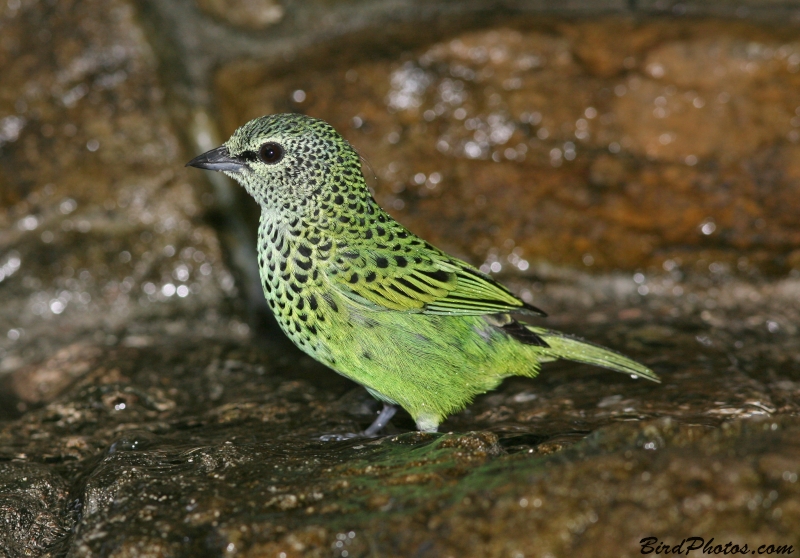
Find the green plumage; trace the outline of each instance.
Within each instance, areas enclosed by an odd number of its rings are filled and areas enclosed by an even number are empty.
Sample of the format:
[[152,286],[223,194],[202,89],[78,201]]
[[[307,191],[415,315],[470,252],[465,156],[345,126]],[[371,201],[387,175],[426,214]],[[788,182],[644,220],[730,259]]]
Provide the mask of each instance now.
[[306,353],[367,388],[371,394],[389,404],[398,404],[409,412],[421,430],[434,430],[446,416],[463,408],[477,395],[493,389],[507,376],[536,376],[541,362],[564,359],[591,364],[658,381],[651,370],[615,352],[558,333],[518,322],[509,313],[543,314],[470,265],[448,255],[415,236],[385,213],[371,197],[362,174],[358,154],[328,123],[298,114],[281,114],[254,119],[238,129],[224,145],[193,160],[190,165],[224,172],[243,185],[261,206],[258,255],[264,293],[283,331]]

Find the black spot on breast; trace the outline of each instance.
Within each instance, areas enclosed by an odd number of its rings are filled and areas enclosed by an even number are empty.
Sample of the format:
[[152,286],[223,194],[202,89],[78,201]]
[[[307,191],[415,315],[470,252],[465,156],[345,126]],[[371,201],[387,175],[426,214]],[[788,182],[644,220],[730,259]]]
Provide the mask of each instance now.
[[294,277],[297,281],[301,283],[305,283],[308,279],[308,275],[296,272],[294,275]]
[[372,358],[371,354],[366,351],[362,352],[362,357],[367,360],[372,360]]
[[359,276],[357,273],[353,273],[349,279],[350,284],[354,284],[358,282],[359,280]]
[[368,229],[368,230],[365,231],[364,236],[365,239],[371,239],[373,235],[372,231]]
[[406,258],[402,256],[395,256],[394,258],[397,265],[397,266],[402,268],[407,266],[407,262],[408,263]]
[[332,246],[332,242],[333,241],[329,240],[323,244],[319,246],[319,250],[322,251],[329,251]]
[[373,282],[376,278],[376,273],[371,271],[365,277],[365,281],[368,282]]
[[340,194],[335,196],[334,201],[335,204],[340,205],[344,203],[344,198]]
[[302,269],[306,271],[307,271],[311,268],[313,264],[311,260],[301,260],[296,258],[295,260],[295,264]]
[[310,294],[307,299],[311,310],[317,310],[318,306],[318,303],[316,298],[314,294]]
[[296,308],[299,310],[303,310],[305,306],[305,302],[303,298],[300,298],[297,303]]
[[312,254],[312,248],[306,245],[300,245],[298,248],[298,253],[307,258]]
[[378,268],[387,268],[388,266],[388,260],[384,257],[378,256],[375,261]]
[[375,229],[378,236],[384,236],[385,234],[385,229],[382,227],[379,226]]

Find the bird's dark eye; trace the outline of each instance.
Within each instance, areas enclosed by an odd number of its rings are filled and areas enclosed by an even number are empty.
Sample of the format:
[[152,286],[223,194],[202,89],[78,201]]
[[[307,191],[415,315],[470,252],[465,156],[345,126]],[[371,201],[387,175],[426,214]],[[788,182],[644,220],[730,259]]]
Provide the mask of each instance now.
[[264,144],[259,148],[259,152],[258,154],[261,161],[268,164],[274,164],[280,161],[284,154],[284,150],[278,143],[269,142]]

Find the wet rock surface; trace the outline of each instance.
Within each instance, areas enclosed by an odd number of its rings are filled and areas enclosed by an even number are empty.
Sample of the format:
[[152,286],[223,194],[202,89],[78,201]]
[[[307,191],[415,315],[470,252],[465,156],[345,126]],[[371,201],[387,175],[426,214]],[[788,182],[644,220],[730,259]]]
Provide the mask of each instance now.
[[67,533],[71,525],[67,511],[68,488],[64,479],[48,467],[33,463],[13,462],[0,464],[0,519],[3,525],[3,531],[0,537],[0,550],[6,556],[39,555],[59,542]]
[[[800,286],[796,211],[800,50],[793,28],[730,21],[605,19],[563,21],[494,15],[477,26],[475,14],[492,7],[465,5],[443,34],[387,29],[401,44],[369,51],[379,33],[369,23],[453,14],[443,3],[410,17],[411,4],[351,3],[361,16],[349,21],[341,9],[323,3],[175,2],[140,7],[118,0],[45,4],[13,0],[0,6],[0,459],[0,553],[4,556],[503,556],[636,556],[646,536],[674,545],[691,536],[718,544],[800,546],[800,419],[800,353],[796,347]],[[617,349],[651,366],[663,378],[660,385],[570,363],[549,363],[535,380],[511,379],[441,425],[442,434],[419,434],[401,411],[381,438],[322,442],[321,435],[357,432],[369,424],[380,407],[366,392],[303,355],[248,311],[254,303],[237,260],[243,251],[221,213],[251,211],[227,199],[225,186],[186,172],[182,164],[217,132],[197,114],[218,118],[221,137],[253,115],[294,109],[330,120],[362,151],[379,177],[372,184],[381,203],[413,231],[500,276],[514,291],[551,314],[544,324]],[[154,12],[183,14],[201,38],[224,28],[216,72],[199,75],[215,65]],[[712,3],[680,5],[690,13],[738,10]],[[642,12],[683,13],[671,5],[640,3]],[[763,17],[770,2],[744,6]],[[330,36],[347,38],[331,52]],[[212,98],[214,110],[191,103]],[[262,22],[251,11],[273,10]]]
[[41,3],[11,2],[0,8],[0,70],[3,76],[0,98],[0,292],[0,369],[7,373],[28,362],[34,354],[51,356],[71,342],[114,342],[118,331],[137,318],[191,312],[202,315],[220,308],[234,288],[233,279],[223,264],[217,233],[203,221],[205,184],[190,182],[182,166],[185,159],[178,130],[169,119],[163,100],[165,93],[155,76],[156,60],[136,23],[132,6],[122,2],[67,2],[51,8]]
[[[750,545],[795,544],[798,519],[797,374],[769,371],[773,358],[741,355],[736,364],[721,350],[686,349],[689,341],[670,334],[670,326],[653,326],[651,315],[626,350],[638,356],[637,344],[658,355],[643,358],[663,375],[664,385],[656,386],[574,366],[552,365],[535,381],[511,380],[447,422],[439,435],[415,434],[410,417],[399,416],[385,438],[321,443],[320,433],[353,432],[368,425],[378,406],[360,390],[283,345],[265,350],[248,338],[199,339],[186,335],[135,347],[104,348],[103,363],[55,401],[2,426],[0,445],[9,470],[41,485],[24,491],[25,500],[13,500],[20,488],[4,486],[5,510],[41,510],[36,523],[15,539],[18,556],[35,540],[57,541],[66,535],[71,556],[207,555],[286,556],[397,554],[419,551],[424,555],[598,555],[635,555],[644,536],[668,540],[696,536]],[[738,335],[757,353],[773,350],[772,339],[755,331]],[[607,334],[588,328],[594,339],[612,344],[622,325]],[[25,538],[35,525],[45,539]],[[689,324],[672,324],[677,331],[690,329]],[[713,331],[715,339],[732,332]]]
[[233,1],[223,0],[201,0],[198,4],[202,11],[212,18],[224,21],[234,26],[252,29],[261,29],[266,28],[280,21],[285,11],[280,2],[276,1],[260,2],[252,0],[237,0]]

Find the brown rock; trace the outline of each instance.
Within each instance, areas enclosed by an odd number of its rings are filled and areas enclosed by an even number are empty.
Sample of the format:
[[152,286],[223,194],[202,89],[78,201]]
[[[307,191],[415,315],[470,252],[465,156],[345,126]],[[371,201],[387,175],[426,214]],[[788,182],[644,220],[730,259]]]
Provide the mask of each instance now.
[[743,256],[765,271],[786,271],[785,249],[800,240],[800,230],[773,202],[794,196],[799,183],[789,153],[800,139],[797,92],[800,81],[800,46],[789,35],[753,25],[712,22],[634,22],[613,19],[593,22],[563,23],[547,28],[530,25],[462,33],[387,61],[351,62],[321,69],[300,60],[272,72],[249,61],[223,67],[215,78],[226,133],[252,117],[294,109],[330,121],[362,152],[379,178],[373,185],[379,202],[416,233],[491,270],[527,271],[533,262],[629,269],[660,265],[668,258],[692,265],[710,254],[728,264]]
[[250,29],[264,29],[282,20],[285,12],[281,2],[277,0],[196,0],[200,9],[210,16],[235,26]]
[[81,343],[75,343],[60,350],[44,363],[27,366],[14,372],[9,386],[15,397],[24,402],[35,404],[53,400],[59,395],[74,381],[90,371],[97,361],[102,352],[99,348]]
[[132,4],[122,2],[71,1],[48,7],[38,3],[10,2],[0,6],[0,75],[0,212],[0,358],[31,343],[47,344],[60,337],[70,340],[85,330],[105,340],[104,328],[118,328],[136,315],[151,315],[179,307],[165,302],[180,300],[183,307],[211,308],[226,296],[220,281],[233,288],[222,262],[216,234],[200,221],[204,210],[202,191],[189,181],[183,166],[187,157],[179,146],[179,135],[167,113],[153,55],[137,23]]

